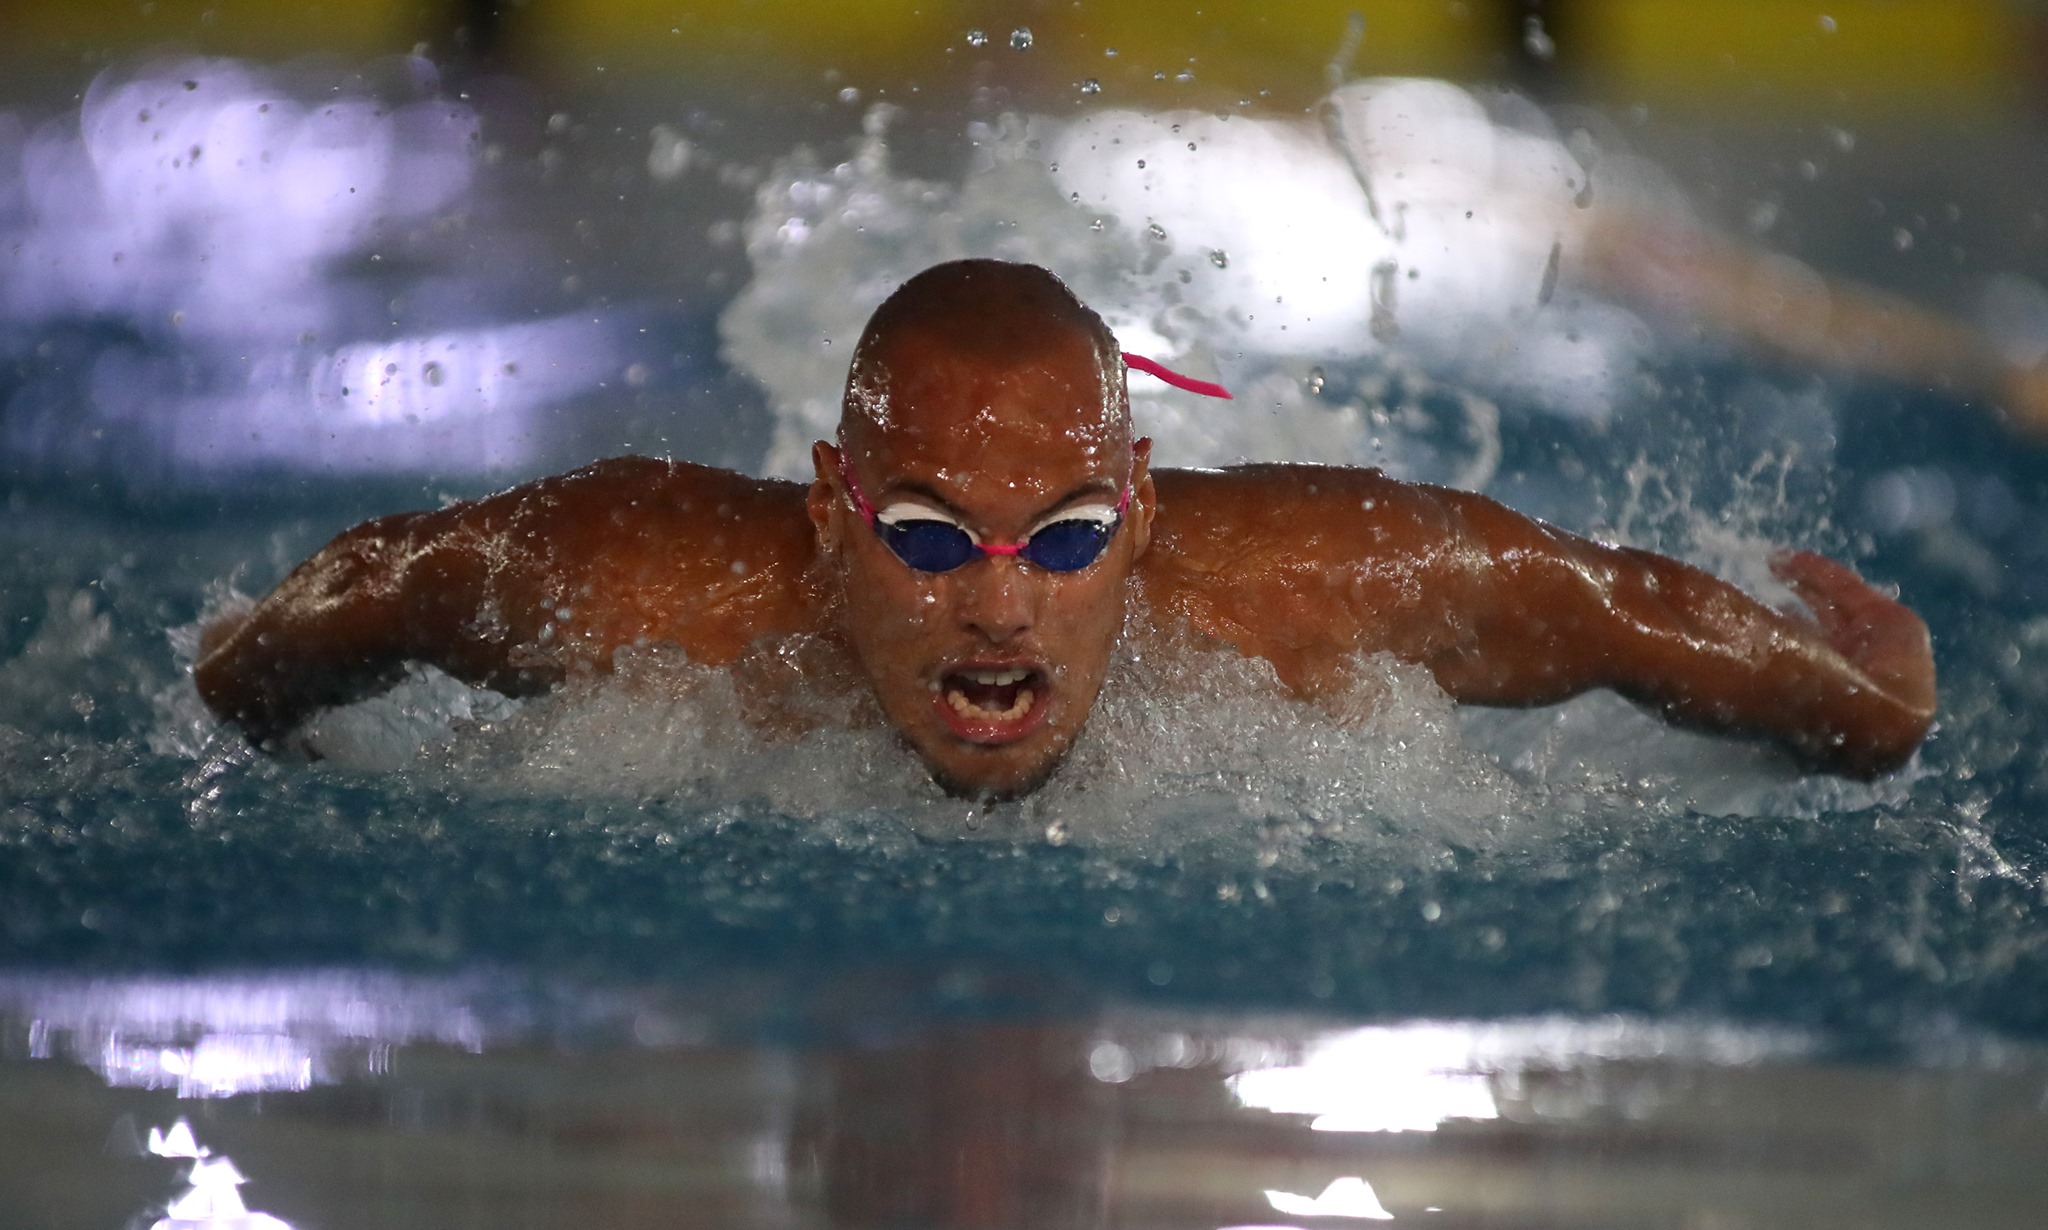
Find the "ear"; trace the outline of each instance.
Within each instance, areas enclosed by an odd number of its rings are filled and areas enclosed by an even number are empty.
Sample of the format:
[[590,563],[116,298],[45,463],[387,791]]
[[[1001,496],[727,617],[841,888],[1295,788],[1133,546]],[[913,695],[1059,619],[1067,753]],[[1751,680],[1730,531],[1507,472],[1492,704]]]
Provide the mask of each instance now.
[[1155,486],[1149,470],[1149,459],[1152,443],[1150,437],[1141,437],[1133,444],[1133,466],[1131,482],[1133,494],[1132,509],[1128,519],[1133,535],[1133,560],[1143,555],[1150,545],[1152,524],[1157,504]]
[[821,553],[830,553],[837,548],[839,527],[837,512],[844,504],[837,486],[841,462],[837,448],[825,440],[814,441],[812,452],[815,476],[807,495],[807,509]]

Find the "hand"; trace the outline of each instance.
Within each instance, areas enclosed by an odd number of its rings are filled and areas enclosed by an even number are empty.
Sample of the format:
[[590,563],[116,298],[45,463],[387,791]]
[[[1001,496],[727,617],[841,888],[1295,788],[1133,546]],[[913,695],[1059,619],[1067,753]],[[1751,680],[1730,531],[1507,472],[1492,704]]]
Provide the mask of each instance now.
[[1906,607],[1867,584],[1850,568],[1812,552],[1785,550],[1770,559],[1771,571],[1807,605],[1825,642],[1872,682],[1883,694],[1918,718],[1923,728],[1932,717],[1936,703],[1935,672],[1928,631],[1923,621]]

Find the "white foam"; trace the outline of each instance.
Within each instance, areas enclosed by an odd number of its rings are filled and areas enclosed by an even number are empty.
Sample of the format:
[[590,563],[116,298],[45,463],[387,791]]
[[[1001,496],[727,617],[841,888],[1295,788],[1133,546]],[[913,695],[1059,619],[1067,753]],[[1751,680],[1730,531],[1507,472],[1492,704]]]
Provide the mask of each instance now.
[[1571,417],[1604,421],[1629,395],[1650,335],[1628,311],[1579,295],[1568,275],[1589,217],[1581,158],[1550,132],[1493,119],[1473,96],[1442,82],[1382,80],[1350,84],[1327,100],[1325,122],[1174,112],[1099,111],[1071,120],[1017,114],[969,126],[978,159],[957,181],[897,176],[889,164],[890,107],[873,109],[856,155],[829,168],[801,149],[771,168],[747,228],[753,279],[720,319],[725,358],[765,387],[777,420],[765,472],[804,478],[810,441],[832,433],[849,351],[871,309],[912,274],[936,262],[976,255],[1034,262],[1053,270],[1108,321],[1124,346],[1257,394],[1224,408],[1134,380],[1133,412],[1163,465],[1216,465],[1247,458],[1403,465],[1407,451],[1397,412],[1363,428],[1356,419],[1401,404],[1275,397],[1267,379],[1314,385],[1313,367],[1334,363],[1454,381],[1485,396],[1512,394]]

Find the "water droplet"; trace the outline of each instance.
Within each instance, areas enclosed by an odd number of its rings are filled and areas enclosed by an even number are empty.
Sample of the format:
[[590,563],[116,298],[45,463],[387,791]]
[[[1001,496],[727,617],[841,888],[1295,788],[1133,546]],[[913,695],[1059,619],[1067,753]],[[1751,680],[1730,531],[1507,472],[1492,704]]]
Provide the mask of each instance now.
[[1191,141],[1187,145],[1187,149],[1192,152],[1197,150],[1197,144]]
[[980,29],[970,29],[966,35],[966,42],[970,47],[979,48],[984,47],[988,41],[987,33]]
[[1547,62],[1554,57],[1556,49],[1555,41],[1547,34],[1540,16],[1530,15],[1524,21],[1524,46],[1530,56],[1538,60]]
[[1831,34],[1837,32],[1837,23],[1834,17],[1822,14],[1819,18],[1819,27],[1824,33]]
[[1117,49],[1113,47],[1106,47],[1104,51],[1105,58],[1113,58],[1117,57],[1118,53]]
[[1099,93],[1101,89],[1100,80],[1093,78],[1087,78],[1081,82],[1079,88],[1081,93],[1085,95],[1094,95]]
[[1070,202],[1076,204],[1080,203],[1081,197],[1078,191],[1070,192]]
[[1167,233],[1163,226],[1154,221],[1148,227],[1148,233],[1155,240],[1164,241],[1168,238]]
[[1320,395],[1325,387],[1326,377],[1324,370],[1319,366],[1313,366],[1309,372],[1307,382],[1308,392],[1313,395]]
[[1175,75],[1175,80],[1180,83],[1191,83],[1194,79],[1193,71],[1184,69]]
[[445,379],[445,373],[443,367],[436,361],[429,361],[423,366],[422,375],[426,383],[431,387],[437,387],[443,384]]
[[1210,251],[1209,258],[1212,265],[1219,269],[1226,269],[1229,264],[1229,257],[1227,252],[1221,248]]
[[1029,27],[1018,27],[1011,32],[1009,41],[1012,49],[1020,51],[1028,50],[1032,45],[1034,40],[1032,32]]
[[1137,159],[1136,164],[1139,169],[1144,169],[1147,164],[1145,159]]

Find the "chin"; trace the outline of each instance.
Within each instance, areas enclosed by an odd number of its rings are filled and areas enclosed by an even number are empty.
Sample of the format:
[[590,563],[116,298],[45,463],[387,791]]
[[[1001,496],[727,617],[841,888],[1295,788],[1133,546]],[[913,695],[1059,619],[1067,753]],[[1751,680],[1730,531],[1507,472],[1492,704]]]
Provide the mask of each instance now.
[[1064,744],[1018,763],[1010,763],[1010,757],[949,756],[945,761],[930,757],[923,758],[935,783],[952,796],[982,801],[1008,801],[1028,796],[1042,787],[1054,774],[1064,759],[1067,748]]

